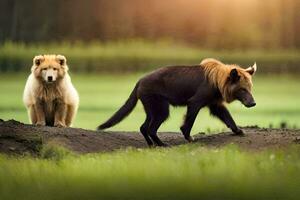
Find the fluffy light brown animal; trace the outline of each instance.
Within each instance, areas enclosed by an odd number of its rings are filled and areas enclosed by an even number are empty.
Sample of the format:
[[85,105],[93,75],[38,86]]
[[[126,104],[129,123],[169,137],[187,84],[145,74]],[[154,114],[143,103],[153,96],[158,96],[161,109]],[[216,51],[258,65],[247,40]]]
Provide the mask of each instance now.
[[31,69],[31,73],[28,78],[25,87],[23,97],[23,101],[28,110],[29,117],[32,124],[39,125],[55,126],[60,127],[71,126],[73,120],[76,115],[79,103],[79,96],[71,81],[71,79],[68,73],[68,68],[65,57],[61,55],[40,55],[33,58],[33,65]]

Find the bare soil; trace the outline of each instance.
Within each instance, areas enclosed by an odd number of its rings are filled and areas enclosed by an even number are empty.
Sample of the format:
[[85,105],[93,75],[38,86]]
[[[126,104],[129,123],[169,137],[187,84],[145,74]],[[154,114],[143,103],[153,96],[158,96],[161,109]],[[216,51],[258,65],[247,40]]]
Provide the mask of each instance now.
[[[50,143],[54,143],[62,146],[74,152],[82,154],[86,153],[107,152],[129,147],[138,148],[148,148],[142,135],[137,132],[120,132],[98,131],[87,130],[78,128],[62,128],[42,126],[37,126],[25,124],[12,120],[6,121],[0,120],[0,153],[3,153],[11,155],[25,155],[29,154],[34,155],[38,155],[43,145]],[[300,130],[278,129],[260,128],[256,126],[251,127],[244,127],[245,136],[236,136],[229,132],[224,132],[216,134],[205,135],[203,132],[193,136],[196,140],[193,142],[202,146],[215,147],[217,148],[229,144],[235,144],[247,150],[252,150],[256,151],[268,148],[285,148],[294,144],[300,144]],[[171,146],[187,144],[180,133],[163,132],[165,133],[159,133],[159,137],[165,142]]]

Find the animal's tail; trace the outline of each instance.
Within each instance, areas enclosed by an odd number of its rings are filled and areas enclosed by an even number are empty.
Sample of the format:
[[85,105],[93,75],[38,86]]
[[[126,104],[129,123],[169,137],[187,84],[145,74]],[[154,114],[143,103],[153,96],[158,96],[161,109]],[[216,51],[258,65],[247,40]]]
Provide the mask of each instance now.
[[135,87],[131,93],[129,97],[125,103],[112,117],[102,124],[97,127],[97,130],[102,130],[111,127],[115,125],[121,121],[127,116],[129,115],[136,105],[138,100],[137,95],[138,82]]

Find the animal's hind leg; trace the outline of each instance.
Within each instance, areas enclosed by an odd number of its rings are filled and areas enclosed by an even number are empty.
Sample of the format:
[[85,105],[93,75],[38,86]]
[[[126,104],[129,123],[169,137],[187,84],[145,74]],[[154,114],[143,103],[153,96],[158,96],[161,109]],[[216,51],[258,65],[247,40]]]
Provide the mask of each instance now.
[[167,100],[162,97],[158,96],[151,96],[144,100],[141,99],[145,108],[146,112],[148,112],[151,116],[150,124],[149,125],[148,130],[147,132],[153,141],[155,143],[159,146],[166,146],[159,138],[157,135],[157,131],[161,124],[168,118],[169,114],[169,105],[167,101]]
[[140,128],[140,131],[144,137],[146,141],[149,146],[153,146],[153,143],[148,134],[148,130],[150,122],[150,115],[146,113],[147,114],[145,122],[144,122]]

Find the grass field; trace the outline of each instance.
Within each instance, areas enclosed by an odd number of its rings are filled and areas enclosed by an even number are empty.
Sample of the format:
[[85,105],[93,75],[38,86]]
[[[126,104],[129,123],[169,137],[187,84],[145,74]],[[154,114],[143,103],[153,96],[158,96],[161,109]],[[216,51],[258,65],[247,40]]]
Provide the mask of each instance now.
[[[256,107],[249,109],[243,106],[238,101],[228,106],[238,125],[242,126],[257,125],[264,127],[279,127],[281,123],[285,123],[291,128],[300,127],[300,105],[299,103],[300,95],[299,91],[300,85],[299,77],[286,75],[282,76],[258,76],[254,78],[254,96],[257,103]],[[81,101],[78,115],[73,126],[90,129],[95,129],[100,122],[104,122],[109,117],[125,102],[134,86],[141,74],[107,75],[83,75],[73,74],[73,82],[79,92]],[[0,101],[0,118],[5,119],[15,119],[27,123],[29,123],[25,107],[22,102],[22,94],[27,75],[23,74],[2,74],[0,77],[0,92],[2,93]],[[216,119],[210,116],[207,109],[203,109],[199,114],[194,126],[193,133],[227,130],[225,126]],[[110,130],[117,130],[138,131],[145,117],[141,104],[139,103],[137,107],[130,115],[129,117]],[[185,113],[185,108],[177,108],[171,108],[170,118],[162,126],[160,131],[178,131]]]
[[129,150],[106,154],[93,154],[82,156],[67,155],[61,152],[56,159],[12,158],[0,156],[0,199],[41,199],[45,200],[52,199],[154,199],[286,199],[298,199],[300,194],[300,166],[299,147],[292,147],[285,151],[266,151],[258,153],[241,151],[232,145],[216,150],[203,148],[196,145],[185,145],[168,149]]

